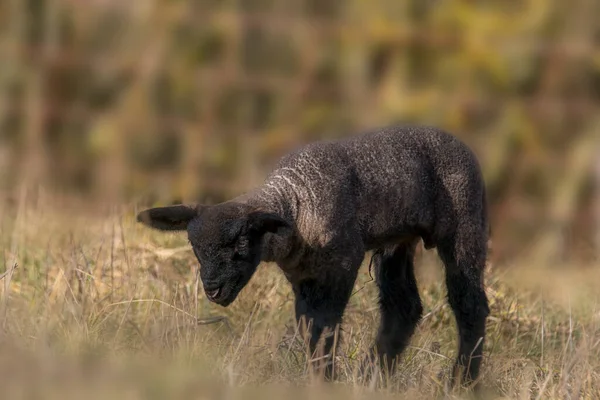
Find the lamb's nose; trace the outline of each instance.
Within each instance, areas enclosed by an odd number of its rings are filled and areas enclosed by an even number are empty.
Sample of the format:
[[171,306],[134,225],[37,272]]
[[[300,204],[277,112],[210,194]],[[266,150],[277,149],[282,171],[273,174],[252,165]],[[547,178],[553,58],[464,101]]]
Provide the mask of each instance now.
[[212,300],[214,300],[219,294],[221,290],[221,288],[216,288],[218,289],[210,290],[209,290],[205,292],[208,298]]

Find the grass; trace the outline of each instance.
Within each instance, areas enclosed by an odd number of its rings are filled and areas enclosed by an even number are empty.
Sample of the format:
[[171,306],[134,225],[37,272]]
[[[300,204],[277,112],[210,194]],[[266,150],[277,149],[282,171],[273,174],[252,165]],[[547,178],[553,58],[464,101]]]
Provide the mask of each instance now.
[[[287,395],[296,398],[425,398],[463,396],[458,392],[447,393],[438,374],[450,368],[457,344],[453,315],[446,304],[442,268],[433,252],[419,254],[417,275],[426,313],[396,374],[385,388],[376,382],[361,382],[356,370],[361,353],[372,343],[378,320],[376,287],[370,278],[366,259],[345,317],[341,346],[336,361],[341,381],[323,385],[310,376],[304,351],[294,327],[292,292],[275,265],[264,264],[233,304],[225,309],[208,303],[195,279],[196,262],[184,235],[157,233],[134,223],[134,207],[108,213],[95,213],[51,200],[30,204],[5,205],[0,213],[0,239],[4,253],[2,257],[0,355],[3,398],[76,398],[153,399],[280,398]],[[522,261],[506,266],[490,266],[486,281],[492,312],[489,319],[482,378],[485,398],[549,399],[554,398],[600,398],[600,335],[597,285],[599,273],[594,267],[566,265],[559,270]]]

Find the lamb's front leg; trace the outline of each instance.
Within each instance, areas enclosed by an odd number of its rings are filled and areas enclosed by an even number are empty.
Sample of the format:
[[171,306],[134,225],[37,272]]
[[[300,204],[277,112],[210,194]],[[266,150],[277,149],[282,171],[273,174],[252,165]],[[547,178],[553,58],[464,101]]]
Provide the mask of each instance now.
[[[334,344],[336,337],[339,338],[339,325],[342,320],[343,314],[351,294],[358,268],[353,266],[352,271],[345,269],[340,269],[334,274],[327,274],[328,278],[314,278],[306,279],[293,285],[296,300],[295,305],[296,319],[303,334],[308,333],[308,337],[304,336],[309,343],[309,349],[317,372],[324,374],[325,379],[330,380],[334,379],[334,365],[335,349]],[[317,348],[321,336],[325,336],[322,347]],[[304,328],[309,328],[308,332]]]

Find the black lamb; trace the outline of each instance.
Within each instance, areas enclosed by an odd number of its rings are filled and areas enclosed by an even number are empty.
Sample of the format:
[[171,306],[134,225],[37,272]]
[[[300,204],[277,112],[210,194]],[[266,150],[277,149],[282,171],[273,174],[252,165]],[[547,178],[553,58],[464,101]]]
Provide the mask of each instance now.
[[[333,332],[340,324],[358,272],[367,251],[372,251],[376,282],[379,288],[381,321],[377,338],[369,356],[380,361],[386,372],[392,372],[395,358],[405,349],[423,312],[414,273],[413,259],[417,243],[421,238],[426,249],[435,248],[444,264],[449,303],[455,315],[459,334],[459,349],[452,380],[458,377],[465,383],[472,383],[479,374],[488,308],[488,303],[483,285],[483,274],[487,256],[488,224],[485,187],[477,158],[467,146],[452,135],[436,128],[395,126],[363,133],[343,139],[312,143],[282,158],[276,168],[258,188],[231,200],[215,205],[177,205],[146,210],[138,214],[138,221],[161,230],[186,230],[193,250],[201,266],[200,275],[207,298],[222,306],[229,306],[249,281],[261,261],[276,262],[294,289],[296,320],[309,323],[311,333],[307,338],[311,352],[315,351],[324,331]],[[321,349],[325,355],[332,355],[334,336],[328,334]],[[331,361],[324,369],[329,378],[333,371]]]

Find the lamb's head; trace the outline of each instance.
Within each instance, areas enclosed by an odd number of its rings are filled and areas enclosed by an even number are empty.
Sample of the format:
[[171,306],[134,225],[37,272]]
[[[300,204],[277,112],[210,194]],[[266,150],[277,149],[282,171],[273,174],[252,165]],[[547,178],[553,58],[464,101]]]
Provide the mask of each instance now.
[[249,281],[261,260],[262,239],[266,233],[287,234],[290,227],[286,221],[275,214],[258,210],[244,204],[230,203],[224,203],[212,206],[199,206],[178,205],[148,209],[138,214],[137,220],[153,228],[165,231],[187,231],[189,241],[200,264],[200,277],[207,297],[214,302],[225,307],[232,303],[243,288]]

